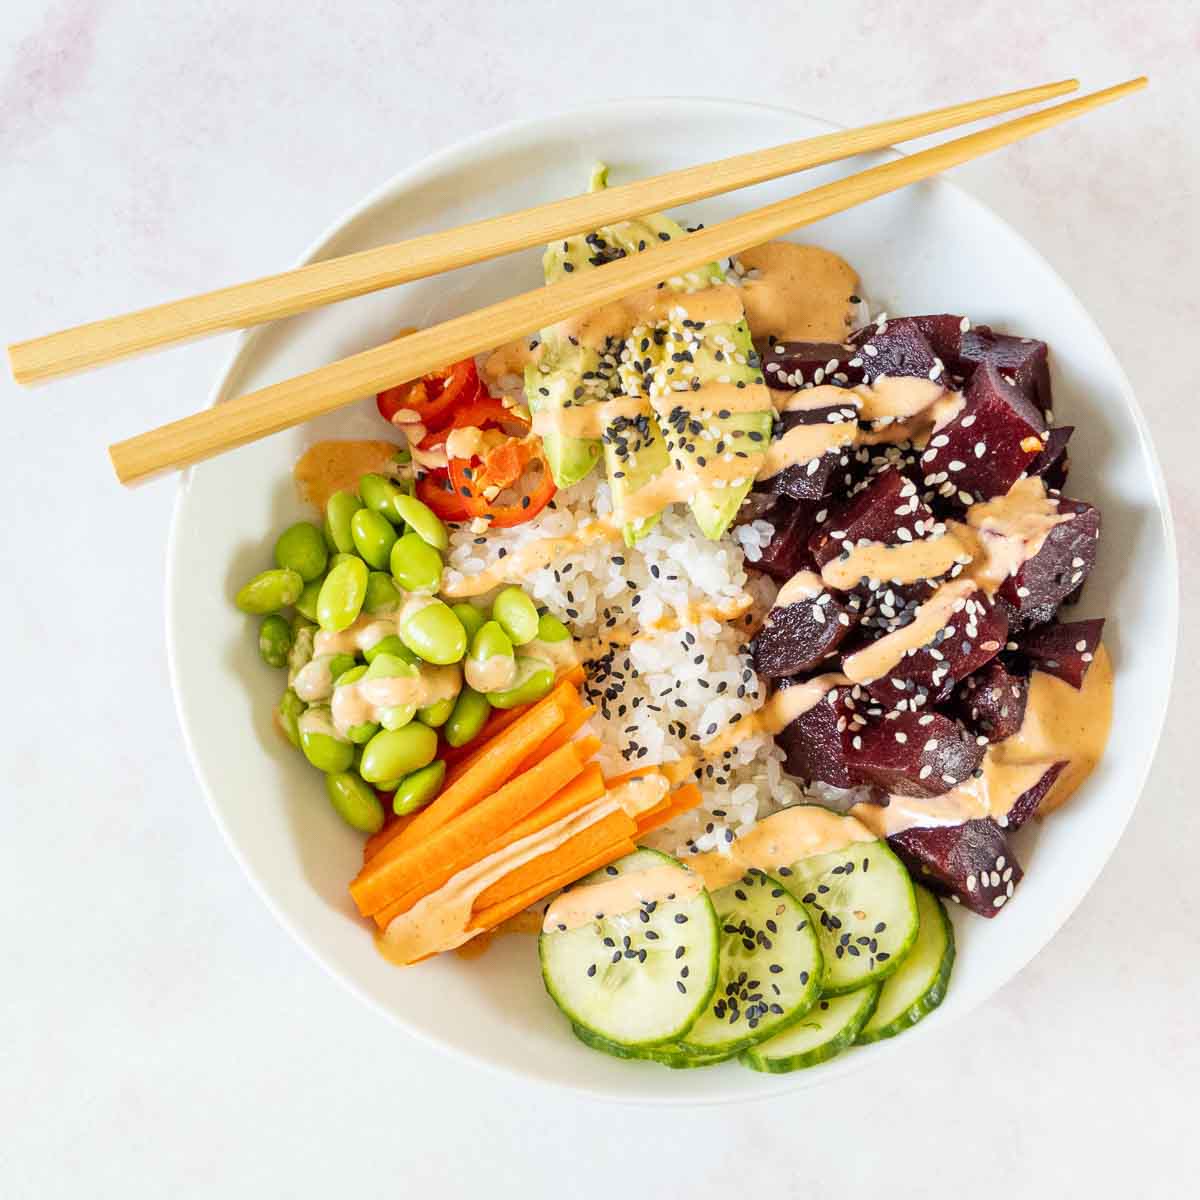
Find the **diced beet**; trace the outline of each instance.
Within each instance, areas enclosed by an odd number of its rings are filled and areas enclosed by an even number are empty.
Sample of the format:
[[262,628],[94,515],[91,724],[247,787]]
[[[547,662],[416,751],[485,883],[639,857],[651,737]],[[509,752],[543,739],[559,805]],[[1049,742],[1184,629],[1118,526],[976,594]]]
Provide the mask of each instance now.
[[995,604],[979,589],[967,597],[961,610],[951,614],[947,623],[930,644],[904,656],[896,666],[884,676],[866,685],[871,693],[890,706],[901,700],[937,703],[949,696],[958,681],[967,677],[988,662],[1004,648],[1008,634],[1008,620],[1004,606]]
[[1066,623],[1041,626],[1023,635],[1018,643],[1020,652],[1028,659],[1034,668],[1059,677],[1077,689],[1081,687],[1101,639],[1104,625],[1103,618]]
[[853,333],[848,341],[858,350],[865,381],[871,382],[882,376],[903,376],[938,380],[943,372],[943,365],[916,322],[910,318],[895,318],[869,325]]
[[830,505],[827,517],[810,537],[810,548],[817,563],[822,566],[831,561],[844,551],[844,543],[877,542],[893,545],[902,542],[901,529],[911,537],[920,537],[935,523],[933,514],[919,498],[916,485],[899,470],[887,468],[874,475],[867,486],[842,503]]
[[1031,476],[1041,476],[1049,489],[1060,490],[1065,486],[1069,471],[1069,458],[1067,452],[1067,445],[1074,430],[1074,426],[1061,426],[1050,429],[1044,450],[1029,464],[1026,473]]
[[955,709],[969,727],[992,742],[1002,741],[1016,733],[1022,724],[1028,697],[1028,680],[1023,676],[1009,673],[998,659],[992,659],[976,672],[963,679],[955,692]]
[[1068,765],[1066,760],[1049,765],[1037,782],[1014,802],[1007,815],[1000,823],[1006,829],[1018,829],[1036,814],[1043,799],[1062,771]]
[[940,488],[942,493],[962,503],[1004,495],[1044,447],[1039,437],[1046,424],[1036,408],[1012,385],[1006,382],[992,363],[985,363],[976,370],[964,394],[964,404],[959,414],[935,433],[921,459],[925,486]]
[[819,596],[772,609],[754,641],[753,648],[755,667],[758,674],[773,679],[813,670],[840,645],[856,621],[856,615],[838,602],[832,593],[824,591]]
[[770,541],[761,551],[761,558],[751,565],[782,584],[802,569],[814,565],[808,546],[809,539],[819,507],[810,502],[797,502],[781,497],[769,516],[775,532]]
[[832,494],[835,473],[846,456],[844,451],[839,450],[825,454],[806,463],[794,463],[764,481],[762,486],[775,494],[784,495],[797,500],[819,500]]
[[961,315],[951,314],[918,315],[909,318],[923,334],[934,352],[943,362],[950,373],[960,378],[969,375],[974,369],[974,363],[968,364],[963,361],[961,351],[964,323],[969,324]]
[[901,712],[893,719],[863,718],[864,702],[858,701],[855,705],[859,720],[852,719],[844,733],[846,764],[855,783],[875,786],[890,793],[926,797],[939,796],[970,777],[982,761],[984,750],[968,732],[954,720],[939,713]]
[[739,509],[734,523],[739,525],[770,517],[774,517],[776,509],[781,508],[780,496],[773,492],[753,490],[745,497]]
[[999,912],[1024,874],[1002,829],[989,818],[971,820],[960,825],[914,828],[889,836],[888,843],[919,881],[956,898],[966,907],[979,915],[991,918]]
[[[777,744],[784,750],[786,772],[803,779],[821,781],[843,789],[854,785],[847,767],[842,734],[837,725],[846,718],[842,689],[835,689],[837,694],[833,704],[828,696],[788,725],[776,738]],[[784,680],[778,685],[782,688],[800,683],[800,680]]]
[[863,376],[861,368],[848,368],[848,361],[857,356],[840,343],[793,341],[757,345],[768,386],[782,390],[797,390],[805,385],[831,384],[850,387],[862,382]]

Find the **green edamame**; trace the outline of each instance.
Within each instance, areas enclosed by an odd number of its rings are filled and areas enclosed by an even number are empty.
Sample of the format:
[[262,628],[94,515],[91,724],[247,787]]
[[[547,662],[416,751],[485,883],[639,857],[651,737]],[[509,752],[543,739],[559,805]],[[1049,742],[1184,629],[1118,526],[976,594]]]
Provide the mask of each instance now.
[[[401,656],[383,652],[376,655],[369,664],[363,678],[367,680],[394,678],[400,678],[412,681],[411,689],[403,689],[413,696],[417,693],[418,668]],[[417,708],[415,701],[405,701],[389,706],[379,707],[379,720],[385,730],[396,730],[408,724],[416,716]]]
[[374,736],[364,747],[360,767],[361,776],[369,782],[376,783],[406,776],[432,762],[436,754],[438,738],[436,732],[416,721],[395,730],[384,730]]
[[293,634],[290,622],[278,614],[272,614],[263,618],[260,625],[258,641],[260,656],[267,665],[277,668],[286,667],[293,640]]
[[508,709],[539,700],[549,693],[554,683],[554,667],[543,660],[524,656],[517,656],[517,679],[512,687],[505,690],[488,693],[487,699],[494,708]]
[[487,697],[467,685],[458,696],[453,710],[443,729],[443,736],[448,744],[453,747],[461,747],[472,741],[482,730],[490,714],[490,706]]
[[442,558],[436,549],[414,533],[407,533],[395,541],[391,549],[389,563],[391,573],[398,586],[407,591],[430,592],[436,591],[440,583],[443,563]]
[[300,748],[300,735],[298,725],[299,719],[306,710],[306,706],[292,689],[288,688],[283,694],[276,709],[276,715],[277,725],[292,745],[298,749]]
[[254,615],[264,615],[276,612],[285,607],[294,603],[303,589],[304,581],[296,571],[285,568],[277,568],[260,572],[240,588],[235,597],[235,604],[241,611]]
[[399,520],[393,504],[395,497],[402,494],[395,482],[374,472],[361,477],[359,481],[359,492],[366,507],[394,524],[398,524]]
[[373,789],[356,774],[350,771],[326,774],[326,790],[334,808],[346,823],[359,832],[372,834],[381,829],[385,818],[383,807]]
[[300,595],[294,603],[296,610],[305,618],[315,623],[317,619],[317,606],[320,589],[325,577],[321,575],[306,583]]
[[423,807],[436,797],[442,786],[447,768],[444,759],[435,761],[405,777],[396,788],[393,798],[393,811],[398,815],[404,815],[415,811]]
[[572,635],[563,622],[549,612],[545,612],[540,615],[538,623],[537,640],[550,644],[554,644],[570,639]]
[[390,634],[363,652],[367,662],[372,664],[376,657],[382,654],[392,655],[412,664],[416,665],[420,660],[403,642],[397,634]]
[[336,683],[344,674],[352,670],[356,664],[354,656],[346,653],[337,653],[332,655],[329,661],[329,671],[331,679]]
[[415,716],[421,723],[433,728],[439,728],[447,722],[455,706],[456,697],[450,697],[436,701],[429,705],[417,709]]
[[367,508],[362,508],[355,513],[351,521],[351,530],[357,552],[372,568],[379,570],[388,567],[391,549],[397,538],[396,531],[387,519]]
[[491,619],[482,625],[473,638],[465,667],[467,683],[482,694],[504,690],[513,687],[516,681],[517,668],[513,646],[510,638],[497,621]]
[[390,575],[383,571],[370,571],[368,577],[368,582],[363,605],[363,610],[372,615],[379,615],[394,612],[399,608],[402,598]]
[[462,623],[467,634],[469,645],[473,640],[475,635],[488,619],[486,612],[471,603],[463,601],[451,606],[452,610]]
[[493,603],[493,618],[502,627],[514,646],[521,646],[533,640],[538,635],[539,619],[536,607],[530,597],[520,587],[510,586],[503,589],[496,597]]
[[326,531],[330,540],[337,551],[343,553],[352,553],[355,549],[351,526],[351,522],[355,513],[363,507],[359,497],[351,491],[340,491],[333,494],[328,500],[325,513]]
[[318,599],[318,621],[322,629],[336,632],[346,628],[354,622],[360,613],[365,597],[368,580],[368,568],[362,560],[355,558],[346,558],[333,567],[323,582]]
[[310,763],[319,770],[328,773],[335,773],[348,770],[354,761],[355,746],[339,735],[333,724],[329,707],[325,705],[314,705],[307,709],[298,722],[301,749]]
[[293,681],[298,673],[311,661],[314,655],[315,626],[302,617],[296,616],[292,620],[293,641],[288,657],[289,682]]
[[429,506],[414,497],[399,492],[393,499],[394,511],[410,530],[438,551],[445,552],[449,547],[449,535],[446,527]]
[[277,539],[274,549],[275,561],[279,567],[296,571],[306,583],[315,579],[324,572],[328,559],[328,552],[320,530],[310,522],[299,522],[286,529]]
[[[364,744],[379,731],[380,725],[372,720],[352,726],[346,730],[346,735],[349,740],[356,745]],[[347,686],[360,680],[364,675],[367,669],[367,665],[359,664],[341,673],[335,683],[335,689]]]
[[463,658],[467,647],[466,631],[459,619],[445,603],[433,597],[427,597],[422,604],[415,605],[410,601],[401,613],[398,632],[405,644],[424,661],[437,665],[447,665],[458,662]]
[[367,664],[359,664],[340,672],[335,682],[336,687],[347,686],[358,681],[363,677],[367,669]]

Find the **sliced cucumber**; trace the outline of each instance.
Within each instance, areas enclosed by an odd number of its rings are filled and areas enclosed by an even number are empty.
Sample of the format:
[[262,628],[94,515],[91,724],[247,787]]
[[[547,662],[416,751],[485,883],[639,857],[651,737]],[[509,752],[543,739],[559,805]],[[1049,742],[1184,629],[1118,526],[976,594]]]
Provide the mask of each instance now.
[[[550,996],[578,1030],[626,1051],[677,1041],[705,1009],[716,985],[719,945],[716,915],[706,891],[685,899],[645,902],[632,912],[607,914],[576,928],[541,934],[539,948],[544,982]],[[652,850],[640,850],[584,878],[577,887],[604,882],[616,876],[668,865],[678,870],[682,880],[693,873],[672,857]]]
[[864,987],[841,996],[823,998],[799,1022],[768,1040],[743,1052],[739,1059],[744,1065],[761,1072],[784,1073],[810,1067],[833,1058],[858,1040],[861,1031],[875,1009],[882,984],[869,984]]
[[669,1065],[701,1065],[731,1057],[800,1019],[819,999],[822,976],[822,955],[809,912],[778,880],[754,868],[740,880],[716,891],[712,897],[721,933],[719,977],[712,999],[670,1056]]
[[788,889],[810,909],[817,925],[825,967],[824,995],[838,995],[858,989],[868,982],[881,982],[898,968],[916,940],[918,927],[916,900],[907,870],[883,840],[853,843],[841,851],[801,859],[781,874]]
[[942,902],[925,888],[915,887],[920,926],[915,945],[896,972],[883,984],[876,1009],[859,1034],[858,1042],[868,1043],[892,1037],[911,1027],[939,1006],[945,996],[955,957],[953,928]]

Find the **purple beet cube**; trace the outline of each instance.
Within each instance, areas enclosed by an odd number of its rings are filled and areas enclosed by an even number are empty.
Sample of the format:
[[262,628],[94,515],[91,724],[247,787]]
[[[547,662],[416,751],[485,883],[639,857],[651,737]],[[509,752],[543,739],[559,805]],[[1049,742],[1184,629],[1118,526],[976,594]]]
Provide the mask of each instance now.
[[851,366],[858,365],[868,383],[882,376],[903,376],[938,380],[944,375],[944,364],[931,346],[916,321],[911,318],[895,318],[869,325],[851,335],[849,342],[858,352],[858,356],[850,360]]
[[836,343],[794,341],[757,345],[768,387],[781,390],[798,390],[809,385],[815,386],[823,384],[851,387],[863,381],[862,368],[850,368],[847,361],[857,356],[844,345]]
[[866,486],[845,501],[830,506],[826,518],[810,537],[810,548],[816,561],[821,567],[860,542],[878,542],[890,545],[924,536],[936,523],[933,513],[921,500],[915,483],[897,469],[887,468],[872,476]]
[[753,643],[754,662],[757,674],[774,679],[814,670],[840,645],[857,621],[857,616],[839,602],[827,589],[816,597],[772,609]]
[[1016,573],[1002,584],[997,594],[1008,609],[1012,625],[1025,627],[1050,622],[1068,596],[1077,593],[1095,564],[1101,521],[1099,510],[1085,502],[1059,498],[1058,515],[1071,514],[1071,519],[1055,526],[1048,532],[1037,554],[1025,562]]
[[971,820],[960,825],[909,829],[888,837],[889,844],[919,881],[956,899],[971,911],[988,918],[996,915],[1012,895],[1024,874],[1003,832],[993,820],[985,818]]
[[[847,767],[841,727],[847,720],[843,697],[844,689],[837,689],[788,725],[775,739],[785,754],[785,768],[788,773],[803,779],[821,781],[840,788],[850,788],[854,783]],[[798,684],[801,680],[782,680],[780,688]]]
[[836,480],[835,474],[846,459],[845,452],[839,451],[826,453],[805,463],[794,463],[763,482],[762,486],[774,493],[798,500],[820,500],[832,494]]
[[844,732],[846,766],[855,784],[875,786],[890,793],[923,797],[940,795],[968,779],[981,763],[985,749],[958,722],[937,712],[900,712],[890,719],[873,716],[871,700],[863,694],[858,701],[850,700],[854,707]]
[[1033,786],[1017,798],[1006,817],[1000,822],[1005,829],[1018,829],[1036,814],[1044,797],[1068,763],[1064,760],[1049,765],[1039,779]]
[[807,546],[819,507],[809,502],[795,502],[781,497],[768,518],[776,531],[770,541],[762,550],[760,559],[752,565],[781,584],[801,570],[816,565]]
[[964,394],[964,403],[958,415],[934,433],[922,458],[925,486],[938,489],[939,494],[964,504],[1005,494],[1044,448],[1041,436],[1046,424],[1036,408],[1016,387],[1006,381],[994,365],[986,362],[976,370]]
[[962,680],[955,693],[954,706],[956,713],[972,729],[992,743],[1002,741],[1016,733],[1022,724],[1028,698],[1028,681],[1025,677],[1009,673],[998,659],[994,658],[974,673]]
[[1034,668],[1059,677],[1077,689],[1081,687],[1101,639],[1104,625],[1104,619],[1094,619],[1061,624],[1045,625],[1023,634],[1018,644],[1020,652]]
[[1069,471],[1069,458],[1067,452],[1067,445],[1074,431],[1074,426],[1063,426],[1050,429],[1045,444],[1045,448],[1028,466],[1026,473],[1031,476],[1040,476],[1048,488],[1060,491],[1065,486]]

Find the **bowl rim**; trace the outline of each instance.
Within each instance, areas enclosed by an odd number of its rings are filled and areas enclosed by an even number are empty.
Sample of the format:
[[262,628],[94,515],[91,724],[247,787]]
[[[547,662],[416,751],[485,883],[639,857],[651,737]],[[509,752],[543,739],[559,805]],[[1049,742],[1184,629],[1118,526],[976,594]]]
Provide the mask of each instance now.
[[[230,853],[270,913],[323,971],[395,1026],[428,1047],[471,1065],[529,1085],[553,1086],[592,1099],[631,1105],[695,1107],[771,1099],[800,1089],[799,1074],[764,1077],[762,1092],[756,1095],[649,1097],[622,1094],[577,1080],[568,1083],[535,1076],[443,1040],[408,1021],[323,957],[301,928],[280,906],[237,842],[220,809],[194,742],[180,678],[172,582],[179,565],[183,513],[192,473],[191,466],[180,473],[176,486],[165,556],[164,611],[168,675],[186,753],[210,813]],[[1179,569],[1174,519],[1162,466],[1132,383],[1100,327],[1069,284],[1035,245],[978,197],[943,174],[928,182],[953,190],[961,201],[1010,230],[1033,258],[1059,281],[1076,311],[1076,317],[1108,349],[1114,372],[1136,429],[1164,539],[1164,567],[1169,577],[1162,603],[1168,631],[1167,678],[1134,796],[1076,894],[1064,898],[1047,921],[1048,932],[1023,952],[1005,983],[1016,977],[1055,936],[1091,890],[1121,840],[1143,792],[1161,740],[1178,657]],[[295,262],[296,267],[320,260],[345,230],[393,193],[401,192],[447,163],[497,140],[531,134],[549,123],[570,122],[653,105],[692,109],[708,106],[742,114],[764,113],[807,122],[834,133],[845,126],[790,106],[717,97],[674,95],[616,98],[501,123],[452,142],[398,170],[333,219]],[[272,323],[239,331],[206,398],[205,408],[218,404],[240,366]],[[849,1056],[836,1078],[841,1078],[917,1043],[917,1038],[876,1043],[873,1054]],[[977,1010],[998,988],[950,1018],[957,1021]],[[903,155],[894,146],[875,152],[891,160]]]

